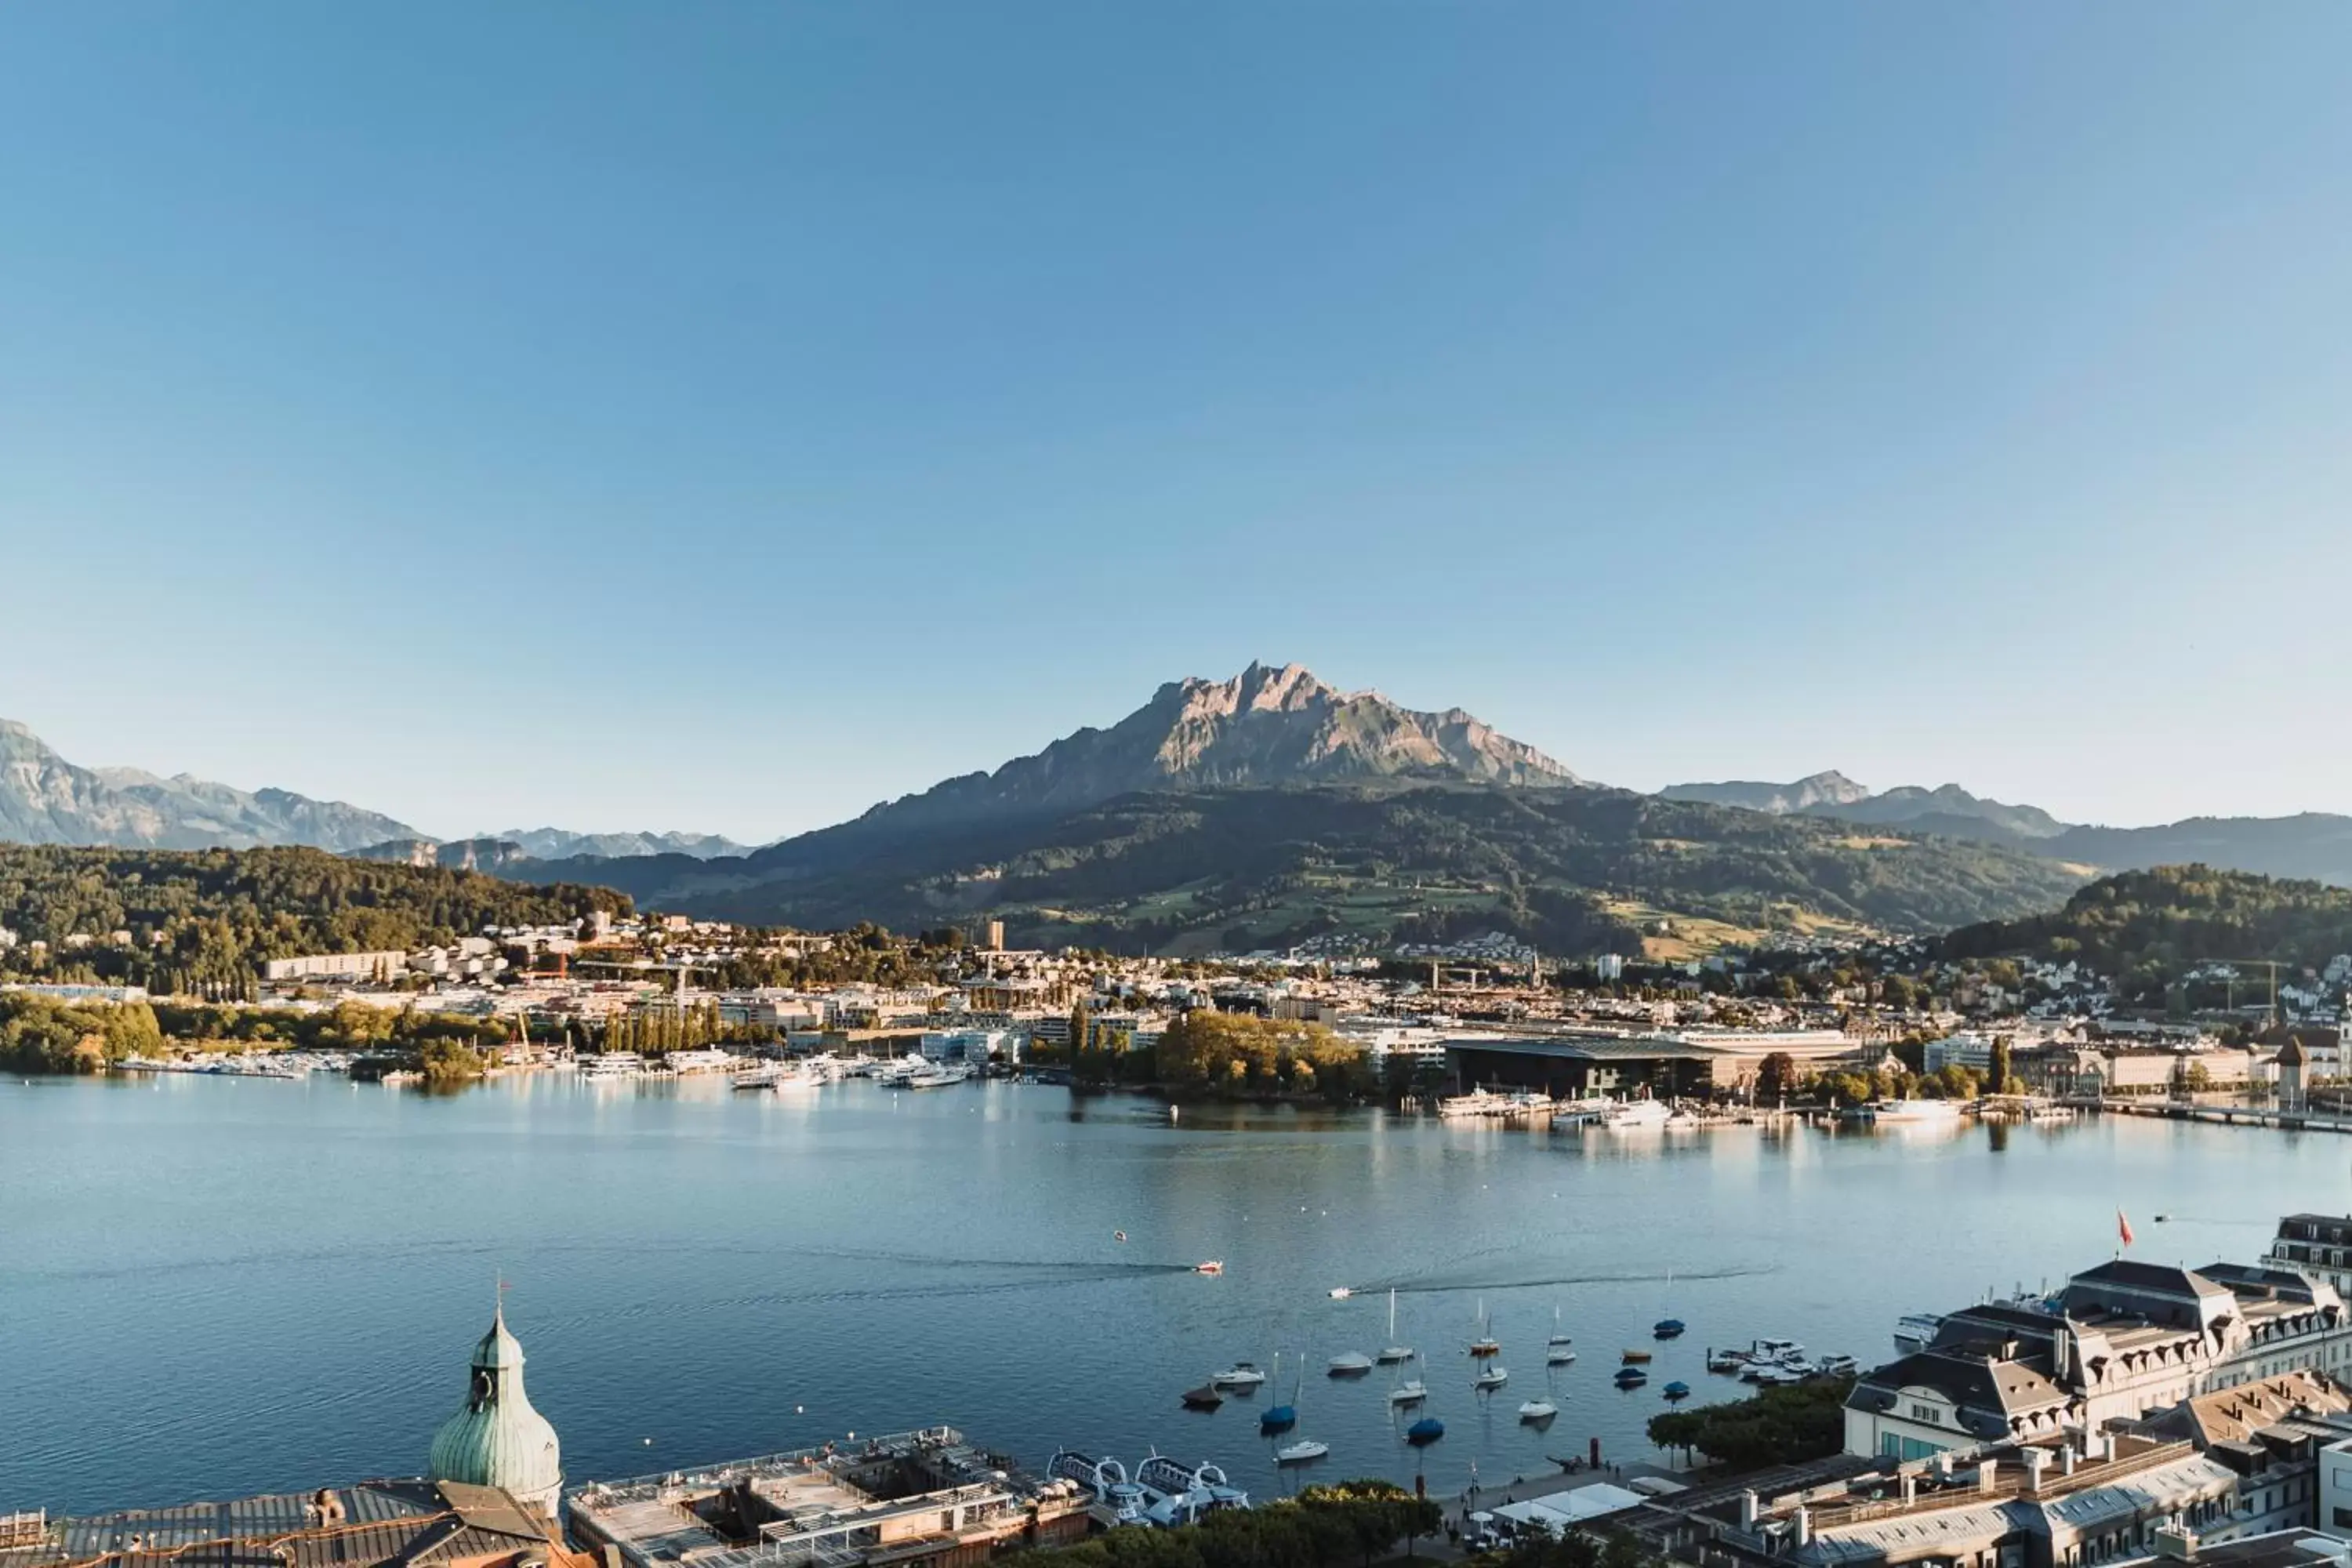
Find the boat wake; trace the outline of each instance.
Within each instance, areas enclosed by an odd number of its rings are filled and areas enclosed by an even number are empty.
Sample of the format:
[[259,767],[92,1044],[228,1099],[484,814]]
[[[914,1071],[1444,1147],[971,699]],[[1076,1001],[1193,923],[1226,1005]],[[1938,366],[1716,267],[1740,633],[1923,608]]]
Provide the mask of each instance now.
[[[1670,1276],[1667,1270],[1580,1274],[1544,1274],[1536,1276],[1433,1278],[1370,1282],[1350,1287],[1352,1293],[1360,1295],[1393,1290],[1401,1295],[1449,1293],[1468,1290],[1502,1290],[1611,1284],[1633,1284],[1665,1281]],[[1758,1265],[1704,1270],[1673,1270],[1670,1277],[1676,1281],[1723,1280],[1763,1277],[1779,1272],[1778,1265]]]

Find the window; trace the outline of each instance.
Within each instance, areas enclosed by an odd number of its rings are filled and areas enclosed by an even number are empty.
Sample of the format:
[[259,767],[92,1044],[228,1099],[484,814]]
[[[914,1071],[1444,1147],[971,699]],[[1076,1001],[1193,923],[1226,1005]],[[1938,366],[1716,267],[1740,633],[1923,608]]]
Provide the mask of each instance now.
[[1911,1418],[1930,1425],[1941,1425],[1941,1415],[1939,1410],[1932,1405],[1915,1403],[1910,1407],[1909,1412]]
[[2333,1510],[2334,1525],[2338,1529],[2352,1529],[2352,1509],[2338,1507]]

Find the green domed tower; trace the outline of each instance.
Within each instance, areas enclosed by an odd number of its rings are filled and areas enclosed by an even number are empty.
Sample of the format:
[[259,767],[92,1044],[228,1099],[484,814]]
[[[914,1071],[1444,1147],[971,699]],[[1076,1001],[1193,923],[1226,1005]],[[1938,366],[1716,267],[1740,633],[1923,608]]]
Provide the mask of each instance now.
[[471,1382],[466,1405],[442,1426],[431,1445],[429,1462],[431,1479],[501,1488],[521,1501],[553,1515],[562,1481],[558,1438],[552,1426],[532,1407],[524,1391],[522,1347],[504,1324],[502,1304],[488,1332],[478,1343],[471,1362]]

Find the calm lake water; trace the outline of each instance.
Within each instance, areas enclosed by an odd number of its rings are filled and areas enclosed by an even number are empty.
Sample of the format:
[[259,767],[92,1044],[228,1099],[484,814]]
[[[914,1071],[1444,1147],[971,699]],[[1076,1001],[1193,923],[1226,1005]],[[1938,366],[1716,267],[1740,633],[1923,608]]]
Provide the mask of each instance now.
[[[2352,1142],[2116,1118],[2064,1128],[1879,1133],[1528,1134],[1353,1112],[1188,1109],[1174,1126],[1155,1102],[1000,1084],[900,1094],[859,1082],[797,1100],[729,1092],[723,1081],[595,1086],[544,1074],[444,1098],[332,1080],[15,1081],[0,1088],[0,1507],[94,1511],[419,1471],[434,1428],[463,1398],[467,1359],[503,1275],[534,1401],[558,1426],[571,1480],[632,1474],[945,1421],[1037,1467],[1061,1444],[1135,1462],[1150,1449],[1216,1461],[1261,1495],[1319,1477],[1426,1474],[1433,1489],[1535,1472],[1599,1436],[1610,1456],[1652,1458],[1641,1430],[1674,1377],[1719,1399],[1738,1387],[1703,1371],[1706,1347],[1771,1335],[1883,1361],[1895,1318],[2059,1277],[2111,1255],[2116,1206],[2134,1215],[2141,1257],[2194,1264],[2257,1255],[2283,1211],[2344,1205]],[[1298,1433],[1332,1445],[1319,1468],[1277,1474],[1255,1416],[1267,1394],[1191,1415],[1177,1396],[1235,1358],[1271,1363],[1307,1364]],[[1390,1287],[1448,1436],[1418,1453],[1402,1445],[1381,1371],[1349,1383],[1322,1375],[1330,1355],[1382,1346]],[[1617,1354],[1671,1310],[1691,1331],[1659,1352],[1648,1391],[1615,1391]],[[1483,1301],[1512,1376],[1501,1394],[1475,1396],[1465,1351]],[[1542,1349],[1557,1308],[1581,1359],[1548,1378]],[[1520,1426],[1517,1404],[1548,1386],[1562,1409],[1548,1432]]]

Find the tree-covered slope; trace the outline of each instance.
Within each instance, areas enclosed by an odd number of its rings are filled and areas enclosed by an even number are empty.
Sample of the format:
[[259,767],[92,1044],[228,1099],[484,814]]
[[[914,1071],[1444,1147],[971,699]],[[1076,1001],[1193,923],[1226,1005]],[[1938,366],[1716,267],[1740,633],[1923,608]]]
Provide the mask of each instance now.
[[[82,978],[168,989],[176,984],[240,983],[261,959],[309,952],[410,949],[477,932],[483,927],[568,921],[597,908],[625,913],[629,899],[610,889],[569,884],[527,886],[473,872],[348,859],[309,848],[173,851],[0,844],[0,926],[16,933],[16,945],[0,950],[0,977]],[[130,933],[128,946],[112,940],[117,931]]]
[[2067,868],[1995,847],[1874,833],[1809,817],[1783,817],[1607,790],[1388,784],[1282,789],[1228,789],[1131,795],[1066,814],[866,839],[856,858],[810,863],[773,878],[674,882],[664,902],[718,916],[824,927],[867,918],[903,928],[997,914],[1031,940],[1079,938],[1157,947],[1204,934],[1230,945],[1293,942],[1330,931],[1405,940],[1506,929],[1558,952],[1629,946],[1628,910],[1641,909],[1767,930],[1821,918],[1915,932],[2048,906],[2080,883]]
[[2189,864],[2119,873],[2085,885],[2056,910],[2029,917],[1976,924],[1951,932],[1942,945],[1952,957],[2032,956],[2053,961],[2082,960],[2104,974],[2169,977],[2201,963],[2269,960],[2298,966],[2316,966],[2352,949],[2352,890],[2308,880],[2285,879]]

